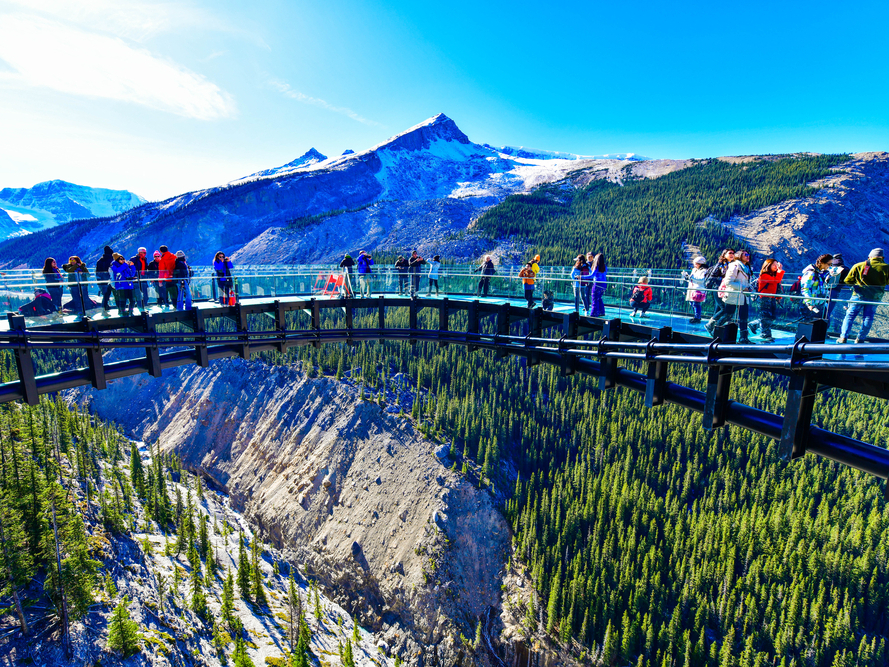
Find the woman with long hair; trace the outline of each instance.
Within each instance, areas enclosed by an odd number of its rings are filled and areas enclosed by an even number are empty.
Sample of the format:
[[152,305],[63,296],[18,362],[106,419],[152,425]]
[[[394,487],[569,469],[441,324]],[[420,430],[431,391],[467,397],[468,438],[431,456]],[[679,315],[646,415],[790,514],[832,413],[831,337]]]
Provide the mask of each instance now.
[[583,300],[584,314],[589,314],[590,302],[589,292],[586,290],[587,282],[590,272],[590,268],[586,260],[585,255],[580,254],[576,257],[570,277],[574,280],[573,284],[574,290],[575,311],[579,311],[581,300]]
[[68,275],[69,290],[72,298],[69,304],[69,308],[76,313],[84,313],[95,305],[90,298],[88,292],[89,287],[88,282],[90,274],[88,269],[79,256],[70,256],[67,264],[63,264],[62,268]]
[[723,326],[733,319],[737,312],[739,323],[739,333],[738,342],[742,344],[750,344],[747,328],[749,305],[746,293],[749,289],[752,272],[749,253],[745,251],[737,252],[737,258],[729,264],[719,289],[718,296],[724,303],[724,309],[719,319],[715,321],[715,326]]
[[220,304],[224,306],[228,304],[232,293],[233,281],[231,271],[234,267],[229,257],[226,256],[224,252],[220,251],[214,255],[213,265],[217,278],[217,283],[219,291],[219,298]]
[[770,257],[764,262],[759,275],[757,290],[759,294],[761,338],[766,342],[772,342],[771,327],[776,317],[777,302],[781,299],[777,296],[785,272],[780,262]]
[[47,286],[46,288],[57,311],[61,312],[62,306],[63,286],[64,282],[55,259],[51,257],[46,258],[42,273]]
[[591,265],[592,297],[592,302],[590,315],[594,317],[605,317],[604,295],[607,289],[607,266],[604,253],[600,253],[595,256]]
[[720,285],[726,274],[729,264],[735,260],[735,250],[727,247],[720,255],[716,265],[707,270],[706,277],[706,289],[711,290],[714,296],[715,306],[713,314],[709,321],[704,324],[708,332],[712,334],[717,322],[722,322],[725,309],[725,304],[718,294],[717,289]]

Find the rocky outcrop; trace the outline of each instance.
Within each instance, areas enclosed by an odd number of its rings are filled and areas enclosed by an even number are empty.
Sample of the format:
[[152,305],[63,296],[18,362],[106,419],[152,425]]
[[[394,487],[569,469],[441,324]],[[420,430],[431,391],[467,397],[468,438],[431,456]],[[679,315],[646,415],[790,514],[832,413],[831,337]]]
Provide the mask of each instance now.
[[448,467],[449,461],[435,456],[436,445],[420,436],[409,421],[384,412],[377,404],[360,401],[353,386],[327,379],[309,379],[294,368],[270,367],[258,361],[226,360],[205,369],[187,367],[165,371],[163,382],[137,376],[116,381],[105,391],[79,391],[77,400],[88,401],[98,414],[112,418],[140,440],[159,441],[163,450],[177,452],[188,466],[215,481],[263,534],[324,582],[330,595],[414,662],[453,664],[461,654],[460,632],[470,636],[478,619],[499,605],[501,577],[509,529],[487,493],[478,490]]
[[833,174],[812,184],[820,189],[814,196],[802,199],[789,200],[731,220],[726,224],[736,234],[747,241],[763,257],[775,257],[789,267],[800,269],[823,253],[842,253],[848,266],[866,258],[870,249],[877,247],[889,248],[889,152],[872,152],[854,155],[852,160],[836,168]]

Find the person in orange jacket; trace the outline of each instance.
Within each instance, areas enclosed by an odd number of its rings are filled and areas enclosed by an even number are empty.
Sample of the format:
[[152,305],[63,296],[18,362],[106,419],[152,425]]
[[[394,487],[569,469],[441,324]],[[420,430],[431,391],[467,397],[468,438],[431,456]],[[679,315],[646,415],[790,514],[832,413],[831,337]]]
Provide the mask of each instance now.
[[177,304],[179,292],[177,281],[172,280],[176,266],[176,256],[170,252],[166,245],[161,245],[159,249],[161,256],[158,262],[158,282],[166,286],[167,294],[168,304]]
[[532,262],[528,262],[518,274],[522,279],[525,297],[527,301],[528,308],[534,308],[534,285],[536,273],[533,268]]

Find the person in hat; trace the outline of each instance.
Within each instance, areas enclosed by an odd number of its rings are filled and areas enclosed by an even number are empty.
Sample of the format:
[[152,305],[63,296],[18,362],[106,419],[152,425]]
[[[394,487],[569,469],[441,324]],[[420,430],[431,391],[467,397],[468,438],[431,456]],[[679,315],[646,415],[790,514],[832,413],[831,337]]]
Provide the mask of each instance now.
[[190,279],[192,274],[192,270],[187,263],[184,251],[180,250],[176,252],[175,268],[173,274],[174,281],[176,282],[178,290],[176,306],[177,310],[191,310],[192,306],[192,298],[190,290]]
[[[162,307],[167,305],[167,290],[165,284],[160,281],[160,266],[162,255],[160,251],[156,250],[153,254],[153,259],[148,265],[146,274],[151,280],[151,284],[155,289],[157,296],[157,304]],[[146,299],[145,308],[148,305]]]
[[884,252],[882,248],[875,248],[870,252],[867,260],[854,265],[845,279],[845,284],[852,286],[853,293],[844,318],[840,335],[837,340],[838,344],[846,343],[855,319],[861,314],[862,318],[861,326],[854,342],[859,343],[865,341],[873,324],[877,308],[874,302],[882,301],[883,294],[889,281],[889,267],[884,260]]
[[134,292],[137,275],[137,271],[132,262],[126,261],[124,257],[118,253],[113,253],[113,260],[110,268],[114,290],[114,296],[118,311],[118,315],[132,316],[135,304]]
[[357,262],[357,268],[359,279],[359,296],[369,298],[371,297],[371,281],[372,267],[374,263],[371,255],[365,251],[361,249]]
[[688,324],[697,324],[701,322],[702,318],[702,309],[703,303],[706,299],[706,280],[707,260],[702,256],[698,256],[693,259],[693,268],[691,272],[683,271],[682,276],[688,283],[685,300],[691,304],[693,316]]
[[850,271],[844,264],[843,254],[837,252],[833,257],[828,266],[825,282],[828,289],[828,303],[825,318],[829,326],[839,298],[842,291],[845,286],[844,282]]
[[103,250],[103,256],[97,261],[95,269],[96,273],[96,279],[99,284],[99,290],[102,297],[102,307],[105,311],[109,311],[109,304],[113,291],[113,286],[111,280],[111,274],[110,270],[111,264],[114,260],[114,253],[111,247],[106,245]]

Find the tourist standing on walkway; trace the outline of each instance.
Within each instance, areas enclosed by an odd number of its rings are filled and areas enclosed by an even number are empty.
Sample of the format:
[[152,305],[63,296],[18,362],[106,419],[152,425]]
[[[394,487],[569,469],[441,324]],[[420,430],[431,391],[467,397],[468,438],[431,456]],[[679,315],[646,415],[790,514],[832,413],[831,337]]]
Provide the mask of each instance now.
[[137,251],[137,255],[133,257],[129,260],[133,265],[137,273],[137,283],[135,287],[134,293],[136,300],[136,304],[140,309],[144,309],[148,307],[149,294],[148,289],[149,285],[148,276],[148,270],[147,249],[141,246]]
[[590,267],[586,260],[586,256],[581,254],[576,257],[574,265],[571,272],[571,278],[575,281],[573,282],[574,294],[574,306],[576,312],[580,312],[581,299],[583,302],[583,314],[589,315],[590,302],[589,291],[587,291],[588,280],[590,275]]
[[591,317],[604,317],[605,313],[604,296],[607,289],[607,270],[606,259],[604,253],[599,253],[594,258],[590,267],[591,271],[592,290],[591,313]]
[[51,257],[47,257],[42,272],[46,285],[46,289],[57,311],[62,311],[62,298],[64,289],[63,287],[64,281],[59,270],[55,259]]
[[534,272],[535,276],[539,273],[540,269],[539,263],[541,258],[540,254],[536,254],[533,259],[531,263],[531,267]]
[[352,257],[347,252],[339,265],[343,272],[343,296],[349,298],[353,297],[353,292],[351,284],[351,278],[352,268],[354,267],[355,263]]
[[[596,253],[588,252],[585,257],[589,268],[590,279],[581,284],[586,293],[586,302],[589,310],[591,308],[593,289],[592,274],[596,256]],[[587,314],[588,315],[592,314],[590,310]]]
[[827,276],[825,281],[828,292],[828,298],[827,311],[825,318],[830,326],[832,316],[836,309],[837,303],[842,291],[845,287],[845,278],[849,275],[850,269],[844,265],[844,259],[842,254],[838,253],[834,255],[827,268]]
[[745,251],[740,251],[735,260],[730,263],[718,291],[718,297],[726,304],[718,320],[711,319],[706,325],[707,331],[712,334],[716,326],[723,326],[732,320],[737,311],[739,317],[739,335],[738,342],[745,344],[750,344],[747,327],[748,311],[748,300],[746,294],[749,290],[751,271],[749,265],[751,256]]
[[725,277],[729,264],[735,260],[735,253],[734,249],[728,248],[722,252],[717,262],[714,266],[707,269],[706,274],[706,289],[713,292],[715,303],[714,312],[710,319],[705,325],[708,331],[711,331],[717,321],[722,321],[725,309],[725,303],[719,296],[717,291],[722,282]]
[[441,265],[440,256],[436,254],[429,263],[428,285],[427,290],[427,296],[431,295],[432,288],[434,283],[436,297],[439,297],[439,270]]
[[373,260],[370,254],[361,249],[357,262],[357,266],[359,286],[359,296],[371,298],[371,279]]
[[487,297],[489,292],[489,285],[490,277],[496,273],[491,255],[486,255],[480,265],[472,270],[475,272],[481,272],[481,278],[479,279],[476,296],[483,296]]
[[416,250],[413,251],[409,260],[409,270],[411,274],[411,298],[417,298],[419,291],[421,265],[426,264],[426,260],[421,257]]
[[79,256],[71,256],[67,264],[63,264],[62,268],[68,275],[69,290],[72,298],[69,304],[69,308],[76,313],[84,313],[95,306],[88,295],[89,288],[88,281],[90,275],[88,269]]
[[155,290],[157,295],[157,304],[164,307],[167,303],[167,294],[166,285],[159,280],[161,254],[158,250],[153,252],[153,260],[149,262],[146,274]]
[[99,283],[99,290],[102,297],[101,305],[105,311],[109,311],[109,303],[113,290],[113,286],[111,283],[111,277],[110,268],[111,264],[114,260],[112,247],[105,245],[102,257],[96,262],[96,278]]
[[535,274],[532,262],[528,262],[518,274],[522,281],[524,288],[524,293],[527,303],[528,308],[534,308],[534,290]]
[[137,274],[136,268],[131,262],[127,262],[123,256],[118,253],[114,253],[112,263],[110,267],[114,289],[114,296],[119,316],[132,316],[135,303],[134,291]]
[[866,261],[855,264],[845,279],[845,283],[852,286],[853,293],[845,315],[840,336],[836,342],[841,344],[845,343],[850,334],[854,320],[861,314],[862,318],[861,326],[854,342],[858,343],[865,342],[874,321],[877,307],[874,303],[882,301],[883,294],[889,281],[889,267],[884,260],[884,251],[880,247],[871,251]]
[[698,256],[693,259],[693,268],[691,272],[683,271],[682,278],[688,281],[688,288],[686,292],[685,300],[691,304],[693,316],[688,324],[697,324],[701,322],[702,316],[702,309],[703,303],[706,299],[706,278],[707,264],[706,259],[702,256]]
[[408,260],[402,256],[399,256],[396,261],[394,266],[397,274],[399,283],[398,288],[398,294],[403,295],[406,291],[408,279]]
[[781,263],[772,258],[765,260],[760,272],[757,284],[757,290],[759,295],[761,338],[764,342],[773,342],[772,331],[772,325],[776,318],[777,303],[781,300],[780,294],[780,288],[785,272]]
[[184,251],[178,250],[175,256],[175,266],[173,276],[177,284],[177,297],[176,306],[177,310],[191,310],[192,306],[192,298],[190,290],[190,281],[192,273],[190,266],[187,263]]
[[178,303],[179,297],[179,292],[178,283],[174,278],[174,273],[176,269],[177,256],[171,253],[166,245],[161,245],[159,249],[161,256],[158,261],[158,279],[161,284],[166,289],[166,300],[168,305],[172,306]]
[[224,252],[218,251],[214,257],[213,267],[217,277],[216,281],[219,292],[219,303],[224,306],[228,304],[232,295],[233,281],[231,271],[234,267],[230,258],[226,256]]
[[800,280],[800,290],[803,297],[803,304],[802,315],[804,319],[809,320],[817,319],[825,314],[828,291],[826,284],[827,270],[833,258],[830,254],[823,254],[814,263],[804,267]]

